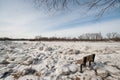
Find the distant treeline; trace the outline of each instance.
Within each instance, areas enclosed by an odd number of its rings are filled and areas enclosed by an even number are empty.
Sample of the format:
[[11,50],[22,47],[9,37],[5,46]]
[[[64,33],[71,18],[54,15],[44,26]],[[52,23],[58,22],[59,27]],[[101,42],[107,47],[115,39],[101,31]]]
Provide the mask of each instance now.
[[2,37],[1,39],[0,37],[0,41],[7,41],[5,40],[12,41],[30,41],[31,39],[20,38],[18,39],[19,38],[14,38]]
[[0,38],[0,41],[10,40],[11,41],[112,41],[110,40],[115,41],[120,41],[120,33],[112,32],[113,33],[108,33],[104,36],[100,33],[86,33],[81,35],[77,37],[72,38],[68,37],[48,37],[36,36],[36,37],[32,39],[28,39],[24,38],[19,39],[7,38],[9,37]]

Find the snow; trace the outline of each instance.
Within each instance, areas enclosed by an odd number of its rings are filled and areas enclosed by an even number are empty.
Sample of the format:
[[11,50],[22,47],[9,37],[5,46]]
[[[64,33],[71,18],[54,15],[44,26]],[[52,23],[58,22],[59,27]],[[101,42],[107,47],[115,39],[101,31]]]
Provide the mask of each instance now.
[[[15,42],[9,41],[0,41],[0,80],[16,80],[16,78],[19,80],[74,80],[72,79],[77,80],[103,80],[101,79],[108,80],[120,80],[120,42],[64,42],[66,41],[60,42],[44,42],[46,41],[41,42],[37,41],[32,42],[26,41],[13,41]],[[83,67],[83,73],[80,73],[80,65],[75,62],[80,59],[81,59],[85,56],[89,55],[92,54],[96,54],[95,61],[96,62],[91,64],[93,65],[90,67],[89,68],[88,62],[86,67]],[[9,71],[12,70],[12,72]]]

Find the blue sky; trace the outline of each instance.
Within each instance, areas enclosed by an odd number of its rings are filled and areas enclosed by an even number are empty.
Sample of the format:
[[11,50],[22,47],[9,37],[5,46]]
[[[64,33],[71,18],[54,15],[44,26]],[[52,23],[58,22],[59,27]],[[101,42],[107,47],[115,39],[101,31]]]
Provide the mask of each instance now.
[[16,38],[14,37],[21,38],[34,38],[34,36],[36,36],[40,35],[49,37],[53,36],[66,37],[75,37],[81,35],[79,34],[88,33],[100,32],[104,34],[105,34],[109,32],[120,32],[120,12],[119,8],[118,8],[111,10],[110,10],[106,13],[100,18],[99,19],[92,15],[96,15],[96,10],[92,9],[91,11],[87,12],[85,7],[80,7],[82,8],[76,7],[75,9],[71,10],[58,11],[58,12],[53,11],[49,12],[44,9],[37,9],[31,1],[32,0],[0,0],[0,37],[9,37]]

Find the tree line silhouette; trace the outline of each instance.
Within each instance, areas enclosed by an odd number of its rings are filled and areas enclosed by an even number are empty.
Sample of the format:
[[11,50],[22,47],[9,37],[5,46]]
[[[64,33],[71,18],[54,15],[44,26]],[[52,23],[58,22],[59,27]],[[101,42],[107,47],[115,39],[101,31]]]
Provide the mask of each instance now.
[[1,36],[0,41],[6,41],[4,40],[15,41],[111,41],[109,40],[116,41],[120,41],[120,33],[112,32],[111,33],[107,33],[104,37],[101,33],[89,33],[81,34],[80,36],[71,38],[72,37],[49,37],[35,36],[35,38],[31,38],[27,39],[25,38],[21,38],[17,39],[19,38],[14,38],[2,37]]

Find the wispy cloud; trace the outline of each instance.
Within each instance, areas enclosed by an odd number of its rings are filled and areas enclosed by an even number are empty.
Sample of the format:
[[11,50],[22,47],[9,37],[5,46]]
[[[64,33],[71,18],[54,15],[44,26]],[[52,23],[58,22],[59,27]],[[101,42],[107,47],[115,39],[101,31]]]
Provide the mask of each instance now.
[[93,15],[95,15],[95,11],[93,10],[86,13],[86,11],[85,13],[86,8],[76,9],[75,10],[66,12],[66,11],[54,13],[54,12],[50,14],[47,13],[40,10],[35,9],[33,5],[30,3],[26,2],[23,0],[1,0],[0,3],[0,37],[5,37],[3,36],[12,37],[33,37],[37,35],[50,36],[56,36],[54,35],[63,36],[76,36],[82,33],[91,32],[104,32],[102,33],[111,32],[118,32],[120,29],[118,26],[119,26],[120,20],[120,16],[118,13],[120,12],[114,12],[111,14],[107,14],[97,21],[95,20],[97,19],[93,18]]
[[103,35],[110,32],[119,32],[120,34],[120,26],[119,28],[120,24],[119,26],[120,20],[120,19],[116,20],[112,20],[104,22],[92,24],[90,25],[86,25],[80,26],[80,25],[74,28],[72,28],[61,30],[53,31],[46,33],[41,34],[44,36],[49,36],[50,38],[53,34],[53,36],[57,36],[60,37],[58,36],[63,37],[76,37],[80,35],[80,34],[89,33],[99,32],[103,33]]

